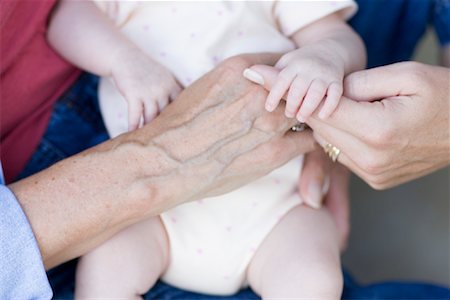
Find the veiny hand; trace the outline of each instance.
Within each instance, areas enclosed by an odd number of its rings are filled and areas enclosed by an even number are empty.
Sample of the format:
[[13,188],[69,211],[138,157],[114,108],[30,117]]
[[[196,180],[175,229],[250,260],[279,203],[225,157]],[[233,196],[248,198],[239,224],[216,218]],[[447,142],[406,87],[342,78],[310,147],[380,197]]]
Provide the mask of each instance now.
[[[275,66],[276,70],[280,70],[276,80],[270,90],[266,103],[266,109],[271,112],[277,107],[282,97],[287,93],[286,101],[287,101],[285,113],[287,117],[291,118],[296,117],[300,122],[304,122],[316,109],[325,97],[324,104],[319,114],[321,118],[326,118],[331,115],[337,106],[343,92],[343,82],[345,66],[342,58],[331,49],[329,49],[323,45],[318,44],[316,45],[308,45],[296,50],[290,52],[282,56]],[[256,71],[260,68],[270,68],[267,66],[254,66],[252,69]]]
[[341,251],[345,249],[347,244],[350,228],[349,215],[350,217],[349,196],[349,181],[350,173],[344,165],[337,164],[333,164],[329,158],[327,157],[322,149],[318,149],[306,154],[301,175],[299,181],[299,193],[306,204],[312,207],[319,208],[323,202],[325,206],[330,212],[336,225],[339,235],[340,247]]
[[297,156],[318,148],[309,129],[301,133],[288,131],[295,122],[286,118],[281,108],[270,114],[263,108],[267,93],[264,89],[242,78],[242,70],[254,64],[273,64],[279,56],[259,54],[251,56],[242,56],[229,59],[185,89],[173,104],[168,106],[155,120],[137,130],[123,134],[72,157],[61,161],[49,168],[9,186],[19,201],[33,229],[45,264],[49,268],[87,252],[125,227],[183,203],[225,193],[263,176]]
[[181,91],[181,88],[172,74],[163,66],[149,57],[137,48],[133,48],[122,51],[118,51],[116,62],[112,69],[112,76],[119,91],[126,100],[128,104],[128,116],[129,130],[134,130],[138,128],[143,118],[144,125],[154,119],[168,104],[172,100],[174,100]]

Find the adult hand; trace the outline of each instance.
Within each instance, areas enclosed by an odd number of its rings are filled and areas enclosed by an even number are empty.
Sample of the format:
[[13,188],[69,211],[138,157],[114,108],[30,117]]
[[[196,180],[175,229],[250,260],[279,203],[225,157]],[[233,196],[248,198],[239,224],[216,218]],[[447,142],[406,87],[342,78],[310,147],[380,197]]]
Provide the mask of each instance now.
[[[332,116],[324,120],[317,117],[317,113],[307,120],[308,125],[312,128],[319,143],[323,146],[330,143],[340,149],[339,162],[345,165],[376,189],[385,189],[419,177],[432,172],[449,164],[450,160],[449,135],[449,108],[450,70],[446,68],[426,65],[413,62],[406,62],[353,73],[345,79],[344,94],[337,109]],[[275,71],[271,67],[254,66],[250,69],[262,75],[265,87],[269,89],[276,76]]]
[[299,193],[307,205],[314,207],[320,207],[323,201],[325,206],[330,212],[336,225],[338,231],[341,251],[346,248],[350,227],[349,216],[350,218],[349,195],[349,181],[350,173],[347,168],[340,164],[333,164],[321,148],[306,154],[300,179],[299,186]]
[[174,103],[170,105],[152,122],[140,129],[120,136],[58,163],[46,170],[15,183],[10,186],[24,210],[33,229],[45,264],[48,268],[85,253],[127,226],[187,201],[220,194],[229,191],[268,173],[298,155],[312,150],[317,147],[310,131],[298,133],[288,131],[294,122],[285,118],[282,106],[273,113],[268,113],[263,106],[268,93],[261,87],[242,79],[243,70],[254,63],[273,64],[279,57],[271,55],[237,57],[228,60],[183,91]]

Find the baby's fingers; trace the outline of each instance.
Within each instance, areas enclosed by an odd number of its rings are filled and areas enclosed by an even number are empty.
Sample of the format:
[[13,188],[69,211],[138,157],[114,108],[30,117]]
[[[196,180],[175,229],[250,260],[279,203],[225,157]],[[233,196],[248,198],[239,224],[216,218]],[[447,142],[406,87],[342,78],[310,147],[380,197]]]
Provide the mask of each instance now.
[[171,92],[169,96],[169,101],[171,102],[175,100],[181,92],[182,90],[181,86],[179,84],[175,84],[175,85]]
[[343,88],[342,83],[336,82],[332,82],[329,86],[327,92],[327,96],[324,104],[319,113],[319,118],[324,119],[329,117],[335,110],[339,103],[339,101],[342,96],[343,92]]
[[289,118],[294,118],[299,108],[302,104],[304,98],[310,84],[310,80],[306,80],[299,76],[296,76],[289,89],[287,98],[287,102],[285,111],[285,115]]
[[150,101],[147,101],[144,106],[144,124],[146,124],[150,122],[157,116],[158,112],[158,102],[154,100]]
[[288,69],[283,69],[279,74],[275,83],[272,87],[267,98],[265,106],[266,110],[272,112],[278,105],[281,99],[284,95],[294,79],[295,75]]
[[300,122],[304,122],[315,110],[323,99],[325,95],[327,90],[327,86],[325,82],[315,78],[312,82],[305,97],[301,107],[297,114],[297,118]]
[[143,106],[142,102],[138,101],[128,101],[128,123],[129,131],[131,131],[136,130],[139,126],[141,119],[143,111]]

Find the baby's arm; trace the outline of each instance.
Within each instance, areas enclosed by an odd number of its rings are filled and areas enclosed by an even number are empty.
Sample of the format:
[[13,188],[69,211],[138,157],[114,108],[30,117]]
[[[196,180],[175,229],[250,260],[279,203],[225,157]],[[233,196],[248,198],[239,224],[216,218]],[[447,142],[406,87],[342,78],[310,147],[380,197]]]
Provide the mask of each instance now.
[[335,13],[319,20],[297,31],[291,38],[299,48],[284,55],[275,66],[281,70],[277,82],[271,90],[267,99],[266,108],[270,111],[274,110],[288,89],[286,109],[286,116],[291,117],[296,116],[299,121],[304,122],[315,110],[319,105],[322,99],[326,96],[325,102],[319,114],[324,119],[333,113],[343,92],[342,84],[344,76],[350,72],[364,68],[366,61],[365,47],[361,39],[345,22],[339,14]]
[[69,61],[79,67],[100,76],[112,76],[120,92],[128,102],[129,129],[137,129],[142,115],[147,123],[167,104],[169,99],[174,99],[181,89],[169,71],[148,56],[123,35],[105,15],[90,1],[63,0],[59,2],[58,6],[54,12],[49,24],[48,39],[51,45],[64,57]]

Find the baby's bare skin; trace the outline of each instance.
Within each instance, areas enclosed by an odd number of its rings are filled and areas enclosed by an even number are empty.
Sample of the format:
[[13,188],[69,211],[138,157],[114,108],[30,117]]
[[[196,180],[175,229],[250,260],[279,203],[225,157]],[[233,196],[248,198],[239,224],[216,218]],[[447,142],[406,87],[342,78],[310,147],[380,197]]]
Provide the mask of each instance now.
[[50,268],[70,259],[83,255],[125,227],[162,212],[176,205],[192,200],[221,194],[234,189],[268,173],[296,156],[315,149],[316,145],[309,131],[298,133],[288,132],[294,121],[284,117],[282,107],[273,113],[265,112],[264,101],[267,94],[262,88],[242,79],[243,70],[253,64],[273,64],[279,56],[260,55],[255,56],[242,56],[228,60],[181,93],[177,100],[152,122],[140,129],[120,136],[58,163],[43,171],[11,185],[11,189],[18,199],[28,218],[35,234],[46,267]]

